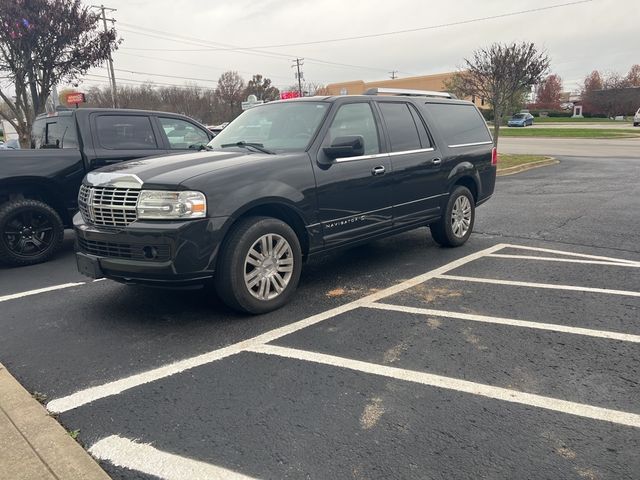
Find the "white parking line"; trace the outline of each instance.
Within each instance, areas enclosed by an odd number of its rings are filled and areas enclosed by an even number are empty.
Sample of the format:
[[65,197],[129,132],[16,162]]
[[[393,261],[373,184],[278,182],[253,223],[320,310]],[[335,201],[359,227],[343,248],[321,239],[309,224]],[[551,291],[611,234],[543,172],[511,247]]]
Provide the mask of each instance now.
[[158,450],[150,445],[141,443],[115,435],[104,438],[90,447],[89,452],[98,459],[108,461],[116,466],[131,469],[166,480],[254,480],[253,477],[246,476],[239,473],[210,464]]
[[216,350],[156,368],[97,386],[84,389],[67,396],[52,400],[46,405],[49,411],[55,413],[62,413],[103,398],[118,394],[135,387],[165,378],[245,351],[252,347],[270,342],[338,315],[347,312],[410,288],[477,259],[504,248],[502,243],[489,248],[464,257],[431,271],[377,292],[360,299],[265,333],[244,341]]
[[7,295],[0,297],[0,303],[6,301],[22,298],[43,293],[65,289],[73,287],[80,286],[93,283],[98,282],[105,280],[105,277],[100,279],[96,279],[91,282],[82,282],[68,283],[51,286]]
[[365,306],[368,308],[429,316],[459,319],[463,320],[528,328],[580,335],[636,343],[640,343],[640,335],[627,334],[623,333],[590,329],[578,327],[574,327],[556,324],[544,323],[505,318],[438,310],[410,307],[381,303],[373,303]]
[[448,280],[470,282],[492,284],[517,286],[547,289],[563,290],[576,291],[607,294],[612,295],[620,295],[625,296],[640,297],[640,292],[621,290],[607,289],[568,285],[556,284],[548,284],[507,280],[484,278],[449,275],[440,275],[436,278]]
[[77,282],[75,283],[69,283],[36,289],[13,294],[2,296],[0,298],[0,302],[3,302],[16,299],[38,294],[43,293],[69,288],[77,286],[84,285],[86,282]]
[[505,244],[504,247],[514,249],[534,251],[538,252],[551,253],[560,255],[578,257],[595,260],[600,260],[613,262],[618,263],[628,263],[636,265],[640,264],[640,262],[611,257],[590,255],[586,254],[551,249],[545,248],[525,246],[521,245],[509,244]]
[[586,264],[623,267],[640,268],[640,264],[627,263],[623,262],[616,262],[596,260],[569,259],[565,258],[519,255],[506,254],[491,254],[486,257],[493,258],[516,259],[524,260],[545,261],[560,262],[582,264]]
[[504,401],[531,406],[587,418],[640,428],[640,415],[632,413],[614,410],[508,389],[437,375],[416,371],[397,368],[308,351],[270,345],[255,346],[249,350],[258,353],[323,364],[396,379],[472,394]]

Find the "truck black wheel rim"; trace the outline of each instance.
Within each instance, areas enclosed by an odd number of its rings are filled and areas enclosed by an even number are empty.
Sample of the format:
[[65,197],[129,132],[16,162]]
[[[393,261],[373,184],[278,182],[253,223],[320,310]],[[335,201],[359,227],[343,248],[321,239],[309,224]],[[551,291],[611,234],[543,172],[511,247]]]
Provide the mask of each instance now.
[[253,297],[264,301],[271,300],[279,296],[287,288],[293,273],[294,261],[292,248],[285,238],[277,234],[267,234],[260,237],[251,247],[245,258],[244,271],[245,286]]
[[3,233],[4,241],[9,250],[15,255],[22,257],[32,257],[40,255],[50,247],[54,237],[54,226],[49,215],[39,212],[31,210],[26,210],[13,215],[7,222]]

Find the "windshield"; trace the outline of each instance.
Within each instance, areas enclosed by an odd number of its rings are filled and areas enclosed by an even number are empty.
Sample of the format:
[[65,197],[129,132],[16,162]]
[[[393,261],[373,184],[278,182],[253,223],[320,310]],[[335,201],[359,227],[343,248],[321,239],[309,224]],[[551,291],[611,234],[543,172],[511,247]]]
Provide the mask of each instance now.
[[513,116],[513,119],[521,119],[525,118],[526,115],[524,114],[517,114]]
[[208,145],[214,149],[222,149],[224,145],[236,144],[239,142],[259,144],[269,150],[276,151],[296,151],[305,150],[317,130],[329,107],[329,103],[304,101],[306,102],[295,102],[273,103],[247,110],[220,132]]

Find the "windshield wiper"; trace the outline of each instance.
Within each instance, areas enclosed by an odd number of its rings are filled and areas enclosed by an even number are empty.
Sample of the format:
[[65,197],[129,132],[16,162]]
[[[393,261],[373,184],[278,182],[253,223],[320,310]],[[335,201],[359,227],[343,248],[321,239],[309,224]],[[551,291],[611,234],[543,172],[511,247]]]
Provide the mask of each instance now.
[[252,148],[259,151],[263,153],[271,154],[275,154],[275,152],[264,147],[265,146],[261,143],[248,142],[242,141],[233,143],[225,144],[220,145],[221,148],[234,147],[238,147],[250,149]]

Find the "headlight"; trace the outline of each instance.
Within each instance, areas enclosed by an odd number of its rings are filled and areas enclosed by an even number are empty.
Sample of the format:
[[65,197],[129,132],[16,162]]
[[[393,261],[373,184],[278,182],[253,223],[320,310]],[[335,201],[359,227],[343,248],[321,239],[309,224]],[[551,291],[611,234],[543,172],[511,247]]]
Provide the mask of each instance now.
[[165,191],[143,190],[139,196],[137,204],[137,215],[139,219],[183,219],[202,218],[206,216],[206,198],[203,193],[194,191]]

